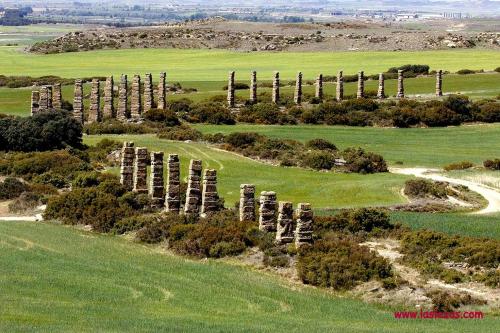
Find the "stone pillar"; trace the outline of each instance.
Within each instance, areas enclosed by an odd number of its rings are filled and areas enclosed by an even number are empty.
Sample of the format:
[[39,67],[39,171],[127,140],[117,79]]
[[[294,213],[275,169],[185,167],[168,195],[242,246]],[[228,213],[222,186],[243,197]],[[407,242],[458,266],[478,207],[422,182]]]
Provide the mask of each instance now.
[[358,74],[358,79],[357,94],[357,98],[363,98],[365,97],[364,92],[364,73],[363,71],[359,71]]
[[167,109],[166,97],[167,93],[166,88],[166,73],[161,71],[158,86],[158,109],[164,110]]
[[378,99],[384,99],[385,97],[385,80],[384,75],[383,73],[379,73],[378,90],[377,95]]
[[78,79],[76,81],[75,79],[74,89],[73,110],[73,114],[75,119],[76,119],[81,123],[83,124],[84,120],[84,114],[83,93],[83,85],[82,80]]
[[276,240],[276,244],[281,244],[292,243],[294,240],[294,231],[293,208],[293,204],[290,202],[281,202],[280,200],[279,204],[277,225]]
[[142,112],[141,95],[140,91],[141,83],[141,79],[139,75],[134,75],[131,91],[131,118],[137,120],[141,118]]
[[113,76],[108,76],[110,77],[107,77],[104,89],[104,99],[103,118],[115,118],[116,116],[114,105],[114,81]]
[[259,229],[263,231],[272,232],[276,231],[276,208],[277,210],[276,193],[274,192],[269,192],[263,191],[260,196],[259,219]]
[[100,106],[100,83],[98,79],[93,79],[92,82],[90,98],[90,105],[88,118],[88,122],[99,122],[102,120],[102,116]]
[[249,184],[240,184],[240,198],[239,211],[240,221],[255,221],[255,185]]
[[186,195],[186,202],[184,208],[185,214],[191,214],[198,215],[199,213],[201,202],[201,182],[202,164],[202,160],[191,160],[189,168],[188,185]]
[[147,178],[147,168],[148,152],[147,148],[143,147],[138,147],[135,149],[134,178],[134,189],[133,187],[134,192],[143,193],[148,193]]
[[205,170],[204,175],[203,184],[202,199],[201,214],[205,215],[219,210],[219,206],[218,202],[219,198],[217,191],[217,174],[216,170]]
[[313,226],[313,212],[309,203],[299,203],[297,211],[297,223],[295,233],[295,243],[297,248],[304,244],[308,243],[312,243],[313,239],[312,240]]
[[228,105],[231,109],[232,108],[235,106],[235,73],[236,72],[232,71],[230,72],[229,73],[228,83],[227,94],[227,99]]
[[321,100],[323,100],[323,75],[321,74],[319,74],[316,80],[316,86],[315,97]]
[[128,93],[128,88],[127,75],[122,74],[121,76],[119,88],[119,94],[117,114],[117,119],[121,121],[126,121],[129,116],[128,111],[127,113]]
[[144,109],[143,107],[144,112],[146,112],[155,107],[154,102],[154,94],[153,87],[152,76],[149,72],[145,75],[144,88]]
[[134,186],[134,160],[135,156],[134,143],[132,142],[124,142],[121,152],[120,178],[120,183],[125,187],[127,191],[131,191]]
[[403,98],[405,97],[404,90],[404,81],[403,70],[398,70],[398,79],[397,94],[397,98]]
[[158,209],[162,208],[164,206],[165,198],[164,184],[163,171],[163,164],[164,152],[152,152],[150,156],[151,164],[151,171],[149,192],[152,202],[152,207]]
[[257,103],[257,73],[258,72],[254,71],[251,73],[251,77],[250,96],[250,103],[253,104]]
[[48,85],[47,88],[47,107],[48,109],[52,109],[53,107],[53,87],[50,85]]
[[49,108],[49,101],[50,97],[49,90],[49,86],[42,86],[40,87],[39,98],[39,111],[44,112],[42,111],[47,111]]
[[279,72],[275,72],[274,75],[273,84],[272,97],[272,101],[274,104],[278,104],[280,100],[280,79]]
[[296,77],[296,82],[294,96],[294,101],[296,105],[300,105],[302,102],[302,76],[303,78],[302,72],[298,72],[297,76]]
[[336,96],[336,100],[339,102],[343,100],[344,96],[344,86],[343,71],[339,71],[337,77]]
[[40,94],[38,90],[33,90],[31,94],[31,116],[32,116],[37,113],[38,113],[39,109],[39,104]]
[[52,86],[53,91],[52,92],[52,106],[53,108],[58,110],[62,109],[62,97],[61,84],[59,83],[57,83]]
[[443,96],[442,87],[442,70],[438,70],[436,73],[436,96],[440,97]]
[[174,154],[170,154],[168,158],[168,176],[166,194],[166,212],[180,213],[180,164],[178,155]]

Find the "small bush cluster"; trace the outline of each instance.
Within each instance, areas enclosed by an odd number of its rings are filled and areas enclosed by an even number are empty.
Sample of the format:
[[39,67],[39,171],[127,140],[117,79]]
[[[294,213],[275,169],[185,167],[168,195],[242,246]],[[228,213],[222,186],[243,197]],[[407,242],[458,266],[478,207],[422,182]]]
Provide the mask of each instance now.
[[452,312],[462,306],[469,305],[483,305],[487,302],[473,297],[469,294],[460,294],[439,290],[434,290],[427,293],[426,294],[427,297],[431,298],[434,306],[434,310],[440,312]]
[[449,165],[444,166],[444,170],[448,171],[457,170],[465,170],[474,167],[474,165],[472,162],[466,161],[462,161],[462,162],[447,164]]
[[491,170],[500,170],[500,159],[494,159],[492,160],[485,160],[483,163],[484,167]]
[[141,134],[152,133],[156,132],[156,129],[150,127],[145,124],[124,123],[119,121],[115,119],[109,119],[102,122],[94,122],[85,124],[83,130],[87,135],[119,134]]
[[4,200],[16,198],[20,196],[23,192],[27,191],[29,187],[26,183],[21,181],[16,178],[10,177],[6,177],[3,182],[0,182],[0,200]]
[[447,188],[449,184],[442,182],[434,182],[429,180],[423,179],[414,179],[405,181],[404,194],[411,197],[420,198],[446,198],[449,193]]

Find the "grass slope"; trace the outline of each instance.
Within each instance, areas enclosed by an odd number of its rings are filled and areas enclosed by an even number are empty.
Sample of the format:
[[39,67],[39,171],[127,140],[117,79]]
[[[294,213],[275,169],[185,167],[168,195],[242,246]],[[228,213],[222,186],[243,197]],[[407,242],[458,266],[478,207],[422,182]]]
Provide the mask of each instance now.
[[158,73],[162,71],[168,71],[170,79],[179,81],[194,80],[204,81],[217,80],[226,80],[228,70],[236,70],[246,76],[252,70],[258,70],[260,78],[270,79],[273,71],[279,70],[283,79],[293,79],[298,71],[303,71],[305,79],[312,79],[319,73],[333,75],[342,68],[346,74],[353,74],[362,69],[368,74],[375,74],[389,68],[406,64],[427,64],[433,69],[441,69],[453,72],[464,68],[494,70],[500,62],[500,53],[496,51],[474,50],[456,50],[413,52],[255,52],[250,53],[221,50],[134,49],[110,50],[44,55],[21,53],[17,47],[0,46],[0,67],[4,75],[57,75],[65,77],[119,75],[123,73]]
[[156,248],[140,245],[112,236],[97,235],[57,225],[23,222],[0,222],[0,266],[2,270],[0,277],[0,331],[77,332],[96,331],[123,332],[303,332],[306,326],[308,332],[340,331],[345,332],[496,332],[496,317],[487,317],[481,320],[394,320],[391,311],[378,308],[347,298],[337,298],[317,289],[287,285],[270,276],[244,268],[213,261],[193,261],[160,253]]
[[173,153],[179,154],[181,161],[181,176],[186,179],[190,159],[202,159],[204,163],[204,168],[212,168],[218,170],[218,185],[219,193],[226,199],[226,206],[231,206],[239,200],[239,192],[240,184],[252,183],[256,185],[257,194],[265,190],[276,190],[279,200],[288,200],[296,203],[303,202],[311,202],[314,208],[334,208],[388,205],[404,202],[404,198],[400,195],[399,191],[407,177],[399,175],[385,174],[368,175],[327,173],[297,168],[279,167],[260,163],[228,152],[216,150],[203,144],[176,142],[158,139],[153,135],[133,135],[119,136],[107,135],[85,137],[84,143],[94,144],[105,137],[121,141],[134,141],[136,147],[146,146],[150,151],[162,151],[166,154]]
[[239,125],[232,126],[196,125],[197,129],[205,133],[256,132],[273,137],[305,141],[315,138],[323,138],[329,140],[342,148],[353,146],[359,146],[371,151],[379,153],[392,165],[397,161],[403,162],[402,167],[416,166],[435,167],[441,167],[449,163],[467,160],[480,164],[485,160],[497,157],[500,150],[500,124],[481,124],[455,127],[437,128],[416,128],[410,129],[333,126],[313,126],[309,125],[291,126]]

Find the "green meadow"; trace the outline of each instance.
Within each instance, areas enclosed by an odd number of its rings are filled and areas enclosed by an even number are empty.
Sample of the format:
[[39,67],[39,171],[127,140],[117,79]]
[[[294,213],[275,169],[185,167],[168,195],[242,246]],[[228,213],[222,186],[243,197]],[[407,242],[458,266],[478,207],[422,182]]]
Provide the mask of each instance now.
[[361,147],[380,154],[393,166],[404,167],[442,167],[447,164],[467,160],[481,165],[485,159],[500,158],[500,124],[482,124],[440,128],[412,128],[408,129],[388,128],[304,125],[287,126],[251,125],[239,124],[234,126],[216,125],[194,125],[197,129],[204,133],[221,133],[228,134],[232,132],[257,132],[271,137],[297,140],[303,142],[315,138],[324,138],[334,143],[340,148],[353,147]]
[[304,202],[311,202],[316,209],[327,208],[340,208],[370,206],[384,206],[406,202],[399,192],[408,176],[396,175],[387,173],[368,175],[322,172],[297,168],[274,166],[262,163],[228,152],[219,150],[203,144],[178,142],[158,139],[155,135],[106,135],[104,136],[85,136],[84,142],[91,145],[104,138],[109,138],[121,141],[133,141],[135,146],[146,147],[151,151],[163,151],[166,155],[173,153],[178,154],[181,160],[181,176],[186,179],[188,167],[190,159],[202,159],[204,168],[212,168],[218,170],[218,189],[221,196],[225,198],[226,206],[231,207],[239,200],[239,190],[240,184],[250,183],[256,185],[257,194],[261,191],[276,191],[279,200],[291,201],[295,203]]
[[157,73],[167,70],[170,80],[179,81],[225,81],[229,70],[236,70],[239,78],[243,75],[247,76],[253,70],[257,70],[261,79],[271,79],[273,71],[280,71],[282,79],[293,79],[298,71],[303,71],[305,79],[312,79],[319,73],[326,75],[335,75],[338,70],[344,70],[344,74],[354,74],[363,69],[366,74],[375,74],[389,68],[406,64],[427,64],[433,69],[441,69],[452,72],[466,68],[492,70],[500,65],[500,52],[483,50],[455,50],[412,52],[265,52],[238,52],[222,50],[141,49],[106,50],[44,55],[31,54],[22,52],[16,47],[0,46],[0,61],[1,75],[28,75],[32,76],[57,75],[68,78],[92,76],[100,76],[141,73]]
[[399,310],[369,305],[348,297],[338,297],[318,289],[288,283],[273,276],[244,267],[213,260],[195,261],[167,254],[158,247],[150,247],[125,240],[119,237],[95,234],[68,227],[46,223],[20,222],[0,222],[0,290],[0,331],[5,332],[161,332],[305,332],[325,332],[329,331],[350,332],[496,332],[498,327],[497,317],[487,315],[483,320],[395,320],[391,312]]

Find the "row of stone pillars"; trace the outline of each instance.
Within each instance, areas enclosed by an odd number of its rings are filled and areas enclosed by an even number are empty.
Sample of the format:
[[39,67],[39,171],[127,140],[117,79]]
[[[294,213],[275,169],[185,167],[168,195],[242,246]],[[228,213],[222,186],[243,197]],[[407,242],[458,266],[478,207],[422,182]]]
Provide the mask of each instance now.
[[54,109],[62,109],[62,96],[61,85],[62,84],[58,83],[53,85],[35,86],[33,87],[31,95],[31,116],[37,113]]
[[[229,107],[235,107],[235,71],[229,72],[228,89],[228,94],[227,99]],[[272,94],[272,102],[276,104],[280,103],[280,79],[279,72],[275,72],[273,77]],[[300,71],[296,77],[296,82],[294,94],[294,101],[299,106],[302,102],[303,91],[302,93],[302,84],[303,76]],[[337,75],[336,90],[336,100],[341,102],[344,98],[344,82],[343,71],[339,71]],[[251,103],[257,103],[257,75],[254,70],[251,74],[250,99]],[[357,92],[356,94],[357,98],[365,98],[365,80],[364,71],[359,71],[358,76]],[[405,98],[404,87],[404,74],[402,70],[398,70],[398,81],[396,98]],[[315,82],[315,98],[323,101],[323,75],[319,74]],[[379,73],[379,77],[377,97],[380,99],[385,99],[385,78],[383,73]],[[436,73],[436,96],[442,96],[442,69]]]
[[[166,192],[164,187],[163,168],[164,152],[154,152],[150,154],[151,175],[148,189],[147,179],[148,150],[143,147],[134,147],[134,142],[124,142],[121,153],[120,181],[127,190],[145,194],[149,193],[154,208],[160,209],[164,207],[165,211],[180,214],[181,208],[180,164],[178,155],[170,154],[167,161],[168,173]],[[312,226],[313,214],[309,203],[300,203],[296,213],[297,217],[296,224],[293,217],[293,206],[291,202],[277,202],[276,192],[265,191],[260,193],[259,204],[259,229],[268,232],[276,232],[276,242],[280,244],[295,242],[297,246],[312,242]],[[205,216],[220,209],[219,198],[217,187],[217,171],[210,169],[204,170],[202,179],[202,160],[190,160],[187,190],[183,213],[187,215]],[[255,184],[241,184],[240,189],[239,218],[241,222],[256,221]]]
[[[106,118],[115,118],[121,121],[134,120],[140,120],[143,113],[148,111],[153,108],[166,109],[166,100],[167,96],[166,83],[166,73],[162,72],[160,78],[156,92],[157,98],[155,102],[155,91],[151,74],[146,74],[144,82],[142,85],[140,75],[134,75],[131,86],[130,99],[130,109],[128,108],[129,86],[127,75],[121,75],[120,82],[118,86],[118,99],[117,108],[115,108],[114,97],[114,92],[115,88],[113,76],[107,77],[104,88],[104,106],[101,111],[100,98],[100,81],[97,79],[93,79],[91,85],[90,102],[88,122],[99,122]],[[76,119],[83,123],[84,106],[83,101],[83,84],[82,80],[75,80],[74,90],[73,111]],[[140,91],[143,85],[143,92]]]

